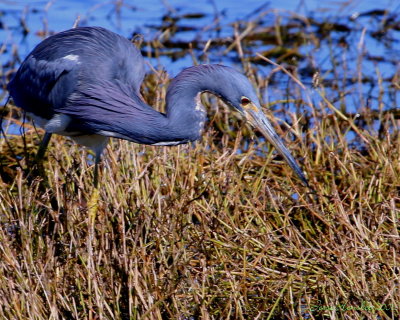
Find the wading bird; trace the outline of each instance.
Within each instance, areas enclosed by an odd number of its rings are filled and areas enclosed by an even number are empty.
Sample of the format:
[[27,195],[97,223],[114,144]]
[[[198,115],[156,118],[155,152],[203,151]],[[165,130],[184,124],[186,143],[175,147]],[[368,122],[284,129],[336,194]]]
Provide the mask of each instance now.
[[42,157],[53,133],[68,136],[80,144],[90,148],[95,151],[95,186],[97,186],[98,164],[109,137],[113,137],[149,145],[172,146],[200,139],[206,117],[206,113],[200,101],[200,93],[209,92],[219,97],[228,105],[238,111],[269,140],[299,177],[306,186],[307,181],[300,168],[263,113],[257,96],[249,80],[242,74],[232,68],[217,64],[193,66],[185,69],[173,79],[168,89],[166,99],[166,113],[160,113],[145,103],[140,97],[140,87],[145,74],[143,57],[138,49],[126,38],[100,27],[79,27],[55,34],[41,42],[25,59],[9,84],[7,88],[16,105],[26,111],[36,124],[44,128],[45,134],[37,156]]

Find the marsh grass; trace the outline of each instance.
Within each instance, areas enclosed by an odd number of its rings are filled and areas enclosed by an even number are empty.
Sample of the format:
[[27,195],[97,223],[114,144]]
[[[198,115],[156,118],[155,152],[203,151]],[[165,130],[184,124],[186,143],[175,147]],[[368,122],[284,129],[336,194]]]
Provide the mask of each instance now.
[[[284,162],[257,134],[231,115],[228,110],[210,96],[202,96],[209,113],[209,121],[202,140],[194,144],[175,147],[153,147],[113,140],[105,152],[100,175],[100,195],[97,214],[92,221],[88,215],[88,201],[93,191],[93,161],[87,152],[63,137],[53,137],[43,167],[45,174],[39,177],[31,170],[40,134],[29,123],[21,124],[15,114],[18,110],[9,105],[8,120],[28,128],[23,136],[7,134],[1,141],[0,223],[0,318],[5,319],[397,319],[400,315],[399,273],[400,157],[399,120],[392,114],[364,108],[360,117],[354,116],[335,100],[342,88],[332,95],[323,81],[317,84],[312,97],[293,71],[275,66],[274,72],[288,72],[288,78],[300,100],[293,103],[306,106],[302,113],[295,113],[285,107],[291,99],[279,101],[279,115],[290,122],[271,120],[306,173],[314,192],[304,187]],[[145,98],[159,109],[163,109],[164,89],[169,80],[163,73],[147,76],[144,86]],[[260,90],[268,86],[271,79],[258,76],[241,53],[243,44],[238,34],[236,48],[245,69]],[[372,121],[380,121],[379,131],[372,128]]]

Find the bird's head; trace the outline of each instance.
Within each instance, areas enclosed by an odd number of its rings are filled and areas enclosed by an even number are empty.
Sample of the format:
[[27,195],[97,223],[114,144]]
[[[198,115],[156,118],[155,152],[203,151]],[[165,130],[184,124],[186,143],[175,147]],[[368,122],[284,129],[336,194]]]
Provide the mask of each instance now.
[[263,112],[261,106],[260,102],[252,85],[246,76],[232,68],[227,67],[223,67],[222,75],[218,85],[216,94],[221,96],[222,99],[231,107],[238,111],[252,126],[260,131],[263,135],[276,149],[284,158],[289,165],[295,172],[305,185],[308,186],[308,182],[299,166],[281,139],[277,134]]
[[257,128],[285,159],[289,165],[299,177],[305,185],[309,186],[306,179],[297,163],[288,150],[262,111],[261,105],[256,93],[252,85],[246,76],[232,68],[216,64],[201,65],[190,67],[182,71],[178,76],[173,79],[167,94],[167,105],[182,105],[178,108],[168,108],[172,119],[172,113],[179,122],[184,123],[181,110],[185,110],[182,104],[187,105],[187,101],[191,100],[198,95],[199,92],[210,92],[218,96],[228,105],[239,112],[253,127]]

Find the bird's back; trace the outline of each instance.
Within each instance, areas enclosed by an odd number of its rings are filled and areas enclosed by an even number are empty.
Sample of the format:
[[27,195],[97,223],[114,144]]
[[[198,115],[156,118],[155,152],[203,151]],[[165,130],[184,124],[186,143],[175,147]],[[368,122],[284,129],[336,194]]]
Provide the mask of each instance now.
[[138,49],[129,41],[123,37],[100,27],[81,27],[61,32],[42,41],[29,55],[24,61],[7,87],[16,105],[35,115],[49,120],[57,109],[65,108],[70,96],[79,91],[79,87],[83,85],[88,86],[94,85],[101,81],[113,82],[117,80],[125,84],[134,92],[139,93],[141,83],[144,76],[143,59]]

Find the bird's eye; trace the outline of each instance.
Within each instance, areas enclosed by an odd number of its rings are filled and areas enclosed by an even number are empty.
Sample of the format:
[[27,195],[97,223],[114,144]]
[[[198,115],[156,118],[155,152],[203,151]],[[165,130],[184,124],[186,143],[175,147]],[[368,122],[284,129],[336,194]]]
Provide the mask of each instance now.
[[246,97],[242,97],[241,99],[241,103],[242,105],[246,105],[250,103],[251,102],[250,99],[249,99]]

